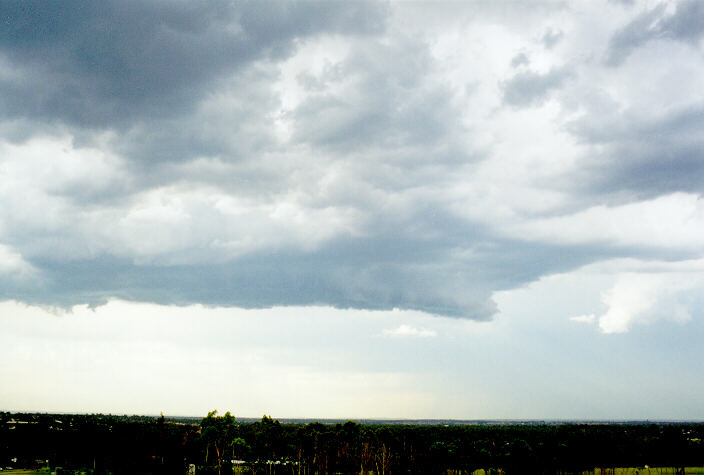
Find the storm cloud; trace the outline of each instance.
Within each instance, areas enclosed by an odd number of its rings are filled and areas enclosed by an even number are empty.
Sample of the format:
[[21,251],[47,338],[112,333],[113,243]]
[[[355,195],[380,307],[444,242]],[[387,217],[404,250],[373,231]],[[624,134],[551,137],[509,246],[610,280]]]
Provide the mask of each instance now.
[[280,2],[271,9],[255,2],[108,2],[93,4],[77,1],[54,3],[9,1],[0,6],[0,16],[5,26],[0,34],[0,52],[12,73],[3,78],[0,94],[3,98],[2,111],[6,117],[28,117],[47,121],[59,120],[75,126],[126,127],[134,120],[184,113],[211,91],[216,80],[260,59],[283,59],[293,53],[296,40],[327,31],[339,34],[363,34],[381,30],[383,23],[383,6],[361,2],[345,8],[326,3],[292,4]]
[[[699,196],[704,182],[700,134],[704,97],[683,95],[662,74],[644,75],[648,67],[635,52],[658,41],[677,50],[677,66],[704,78],[696,20],[703,10],[696,1],[646,8],[606,4],[578,15],[600,15],[603,7],[614,15],[598,32],[560,19],[574,12],[564,5],[544,6],[525,25],[508,9],[367,2],[65,2],[11,1],[0,4],[0,200],[0,297],[44,305],[100,304],[111,298],[182,305],[194,304],[252,308],[317,305],[341,308],[418,310],[437,315],[488,321],[498,310],[493,294],[606,259],[693,259],[696,252],[651,242],[630,246],[619,239],[598,239],[587,232],[575,237],[584,220],[622,212],[614,206],[680,193]],[[628,87],[635,78],[643,88]]]

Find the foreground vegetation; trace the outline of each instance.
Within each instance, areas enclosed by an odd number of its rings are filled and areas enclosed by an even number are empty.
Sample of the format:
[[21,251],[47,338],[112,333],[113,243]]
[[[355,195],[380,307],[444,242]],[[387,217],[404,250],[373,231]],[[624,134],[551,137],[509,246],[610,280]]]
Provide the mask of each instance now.
[[[685,467],[704,467],[704,424],[657,423],[639,424],[362,424],[350,421],[336,424],[310,423],[283,423],[266,416],[258,421],[238,421],[228,413],[221,416],[214,411],[201,420],[125,416],[26,414],[0,413],[0,467],[31,468],[69,473],[78,470],[88,473],[149,473],[182,474],[193,464],[198,474],[250,473],[287,474],[345,473],[370,474],[569,473],[587,472],[606,473],[695,473],[699,470]],[[669,467],[666,471],[646,467]]]

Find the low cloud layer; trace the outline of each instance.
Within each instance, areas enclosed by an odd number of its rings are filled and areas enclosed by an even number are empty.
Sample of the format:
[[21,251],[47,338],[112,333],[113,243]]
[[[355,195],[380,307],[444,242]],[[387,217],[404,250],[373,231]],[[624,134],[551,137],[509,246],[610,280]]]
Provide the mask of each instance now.
[[[519,16],[506,9],[475,6],[361,3],[230,3],[103,2],[99,4],[8,1],[0,8],[0,87],[0,297],[44,305],[102,304],[112,297],[149,302],[248,307],[319,305],[341,308],[418,310],[436,315],[487,320],[500,311],[492,297],[498,291],[518,288],[546,276],[614,258],[689,260],[701,258],[701,185],[704,181],[700,127],[704,100],[704,65],[696,22],[703,10],[696,1],[624,6],[613,2],[575,6],[547,5]],[[628,317],[605,317],[611,328],[629,328]],[[615,290],[609,306],[617,308],[620,293]]]

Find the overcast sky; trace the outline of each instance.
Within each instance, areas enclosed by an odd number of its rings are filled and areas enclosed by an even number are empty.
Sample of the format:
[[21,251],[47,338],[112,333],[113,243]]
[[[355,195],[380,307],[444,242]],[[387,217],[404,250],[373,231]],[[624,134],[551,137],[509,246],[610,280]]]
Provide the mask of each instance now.
[[243,416],[306,417],[704,419],[704,79],[704,3],[698,1],[436,2],[20,1],[0,2],[0,389],[0,410],[136,413],[201,416],[214,408]]

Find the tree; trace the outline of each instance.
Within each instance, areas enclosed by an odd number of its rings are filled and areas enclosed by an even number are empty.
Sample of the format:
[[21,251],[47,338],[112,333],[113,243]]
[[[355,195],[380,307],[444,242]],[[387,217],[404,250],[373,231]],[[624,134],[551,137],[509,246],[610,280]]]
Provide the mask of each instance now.
[[206,465],[210,456],[211,449],[215,450],[215,455],[219,474],[222,475],[222,466],[228,452],[233,456],[233,441],[235,441],[237,434],[237,427],[234,416],[231,415],[229,411],[223,416],[217,416],[217,410],[212,410],[206,417],[202,419],[200,424],[201,432],[201,436],[206,444]]

